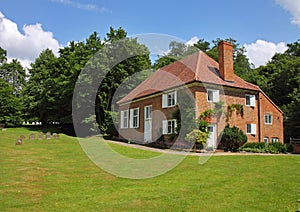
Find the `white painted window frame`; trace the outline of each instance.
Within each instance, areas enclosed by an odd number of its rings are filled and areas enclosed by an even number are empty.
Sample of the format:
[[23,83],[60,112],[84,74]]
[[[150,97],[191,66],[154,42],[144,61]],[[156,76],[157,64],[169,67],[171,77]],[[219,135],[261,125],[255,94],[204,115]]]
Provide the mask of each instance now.
[[129,112],[128,110],[125,110],[121,111],[121,129],[125,129],[128,128],[128,124]]
[[265,114],[264,117],[264,121],[266,125],[272,125],[273,119],[273,118],[272,114]]
[[[245,98],[246,106],[253,107],[257,106],[256,105],[256,99],[255,95],[250,94],[246,94]],[[247,102],[247,96],[249,99],[249,105]]]
[[[169,120],[163,120],[162,123],[162,130],[163,135],[169,135],[175,133],[176,133],[177,124],[177,120],[175,119],[171,119]],[[171,125],[171,129],[169,132],[169,127]],[[174,127],[172,127],[173,124],[172,123],[174,122]]]
[[[139,108],[133,108],[131,109],[130,110],[130,128],[139,128]],[[135,111],[137,111],[137,114],[134,114]],[[136,118],[136,125],[135,123],[134,119],[135,120]]]
[[[210,102],[215,102],[213,103],[219,102],[220,97],[219,96],[219,90],[211,89],[207,89],[207,101]],[[209,99],[209,95],[210,97],[209,93],[212,93],[212,100]]]
[[[166,108],[173,107],[177,105],[177,91],[171,91],[173,92],[166,93],[162,95],[162,108]],[[169,104],[169,99],[170,97],[174,99],[174,104]],[[174,97],[171,97],[172,96]]]
[[[256,124],[246,124],[246,134],[256,135]],[[248,126],[250,126],[250,131],[248,131]]]

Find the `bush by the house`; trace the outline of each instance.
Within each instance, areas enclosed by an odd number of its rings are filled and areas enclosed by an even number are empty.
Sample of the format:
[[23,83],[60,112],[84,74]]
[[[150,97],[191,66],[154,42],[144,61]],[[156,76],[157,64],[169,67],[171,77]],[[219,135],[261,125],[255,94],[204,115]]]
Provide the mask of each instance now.
[[247,143],[243,145],[243,146],[238,149],[241,151],[251,152],[258,153],[271,153],[275,154],[282,153],[286,153],[287,151],[287,147],[285,144],[274,142],[266,144],[267,143],[259,142],[255,142],[253,143]]
[[196,148],[196,144],[201,144],[199,145],[204,146],[206,144],[208,137],[208,133],[197,129],[195,129],[193,130],[185,136],[185,140],[190,143],[195,143],[194,147]]
[[228,125],[227,125],[224,130],[222,136],[220,143],[220,147],[227,151],[235,151],[245,143],[247,142],[247,137],[243,132],[243,131],[236,127],[237,126],[231,127]]

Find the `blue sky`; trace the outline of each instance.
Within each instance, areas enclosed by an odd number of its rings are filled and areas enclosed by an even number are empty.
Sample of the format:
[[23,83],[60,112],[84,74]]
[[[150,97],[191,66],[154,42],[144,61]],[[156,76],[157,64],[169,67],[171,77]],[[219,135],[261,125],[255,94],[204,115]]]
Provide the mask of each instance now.
[[203,37],[207,42],[217,38],[227,38],[231,37],[237,40],[240,45],[244,45],[248,52],[248,57],[257,66],[266,63],[274,53],[285,51],[287,43],[293,42],[300,38],[300,0],[216,0],[212,1],[196,0],[175,1],[139,0],[129,0],[125,1],[105,0],[99,1],[91,0],[0,0],[0,46],[8,51],[8,58],[17,58],[27,65],[35,59],[43,48],[50,48],[56,51],[60,47],[65,46],[70,41],[78,41],[83,40],[96,30],[102,39],[112,25],[115,28],[122,27],[131,35],[146,33],[156,33],[172,35],[191,42]]

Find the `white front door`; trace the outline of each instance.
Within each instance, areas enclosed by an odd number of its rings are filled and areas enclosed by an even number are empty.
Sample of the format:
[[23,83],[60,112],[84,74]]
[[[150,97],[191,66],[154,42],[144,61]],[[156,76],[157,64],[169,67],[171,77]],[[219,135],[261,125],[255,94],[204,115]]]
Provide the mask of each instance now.
[[146,106],[144,109],[144,142],[147,143],[151,142],[152,140],[152,106],[150,105],[151,106]]
[[211,148],[216,149],[217,147],[217,128],[216,124],[210,124],[208,127],[209,136],[206,145],[207,143],[207,148]]

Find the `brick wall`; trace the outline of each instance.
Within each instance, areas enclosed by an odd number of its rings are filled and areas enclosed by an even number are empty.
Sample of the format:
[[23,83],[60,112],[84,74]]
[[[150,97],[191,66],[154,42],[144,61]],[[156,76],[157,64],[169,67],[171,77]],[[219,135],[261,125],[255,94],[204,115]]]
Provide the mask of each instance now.
[[[225,102],[223,108],[225,113],[227,110],[227,106],[233,104],[240,104],[244,106],[244,113],[243,117],[235,111],[232,114],[228,119],[224,113],[223,113],[221,117],[217,119],[216,118],[211,120],[211,123],[217,123],[217,135],[219,136],[225,127],[228,123],[232,126],[236,126],[244,132],[247,136],[249,142],[259,142],[258,119],[258,96],[255,91],[249,91],[240,89],[236,89],[218,86],[207,86],[203,87],[195,86],[190,89],[195,92],[196,102],[196,118],[203,112],[208,109],[214,109],[214,103],[208,102],[207,99],[207,94],[206,89],[215,89],[220,91],[219,101]],[[246,106],[246,100],[245,98],[246,94],[256,95],[256,102],[255,107]],[[246,134],[246,124],[256,124],[256,135]]]
[[[177,106],[169,108],[162,108],[162,96],[161,94],[153,97],[147,98],[141,101],[129,103],[130,104],[122,105],[120,106],[119,111],[132,109],[133,108],[139,108],[139,127],[135,129],[128,128],[124,129],[119,129],[120,138],[128,140],[139,141],[144,141],[144,110],[145,106],[149,106],[152,105],[152,140],[154,141],[158,139],[162,134],[162,120],[165,120],[172,119],[172,113],[178,108]],[[120,116],[119,114],[119,124],[120,122]]]
[[[260,120],[261,126],[261,140],[262,142],[266,136],[269,140],[269,142],[271,142],[273,137],[274,138],[278,138],[280,142],[284,143],[284,138],[283,119],[283,115],[272,103],[263,93],[260,93],[259,98],[260,98],[260,102],[261,108],[260,106],[261,116]],[[272,116],[272,124],[266,124],[264,118],[265,114],[271,114]]]

